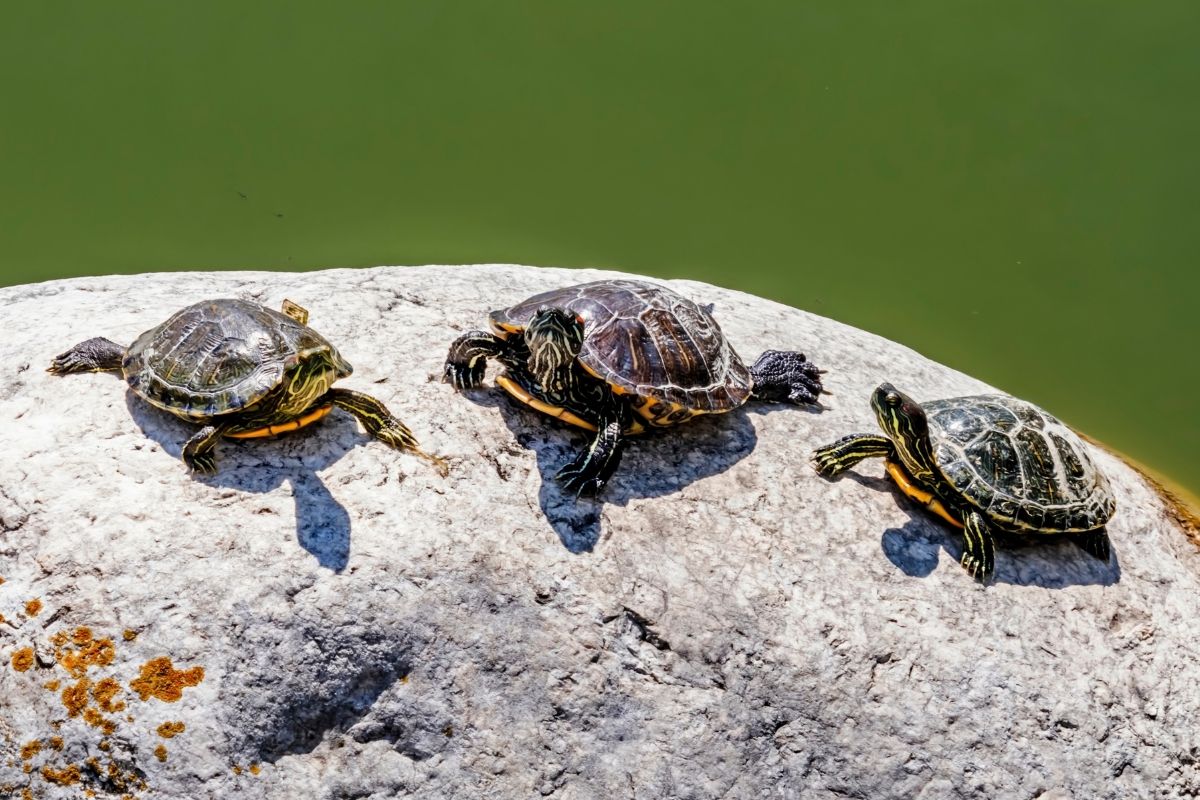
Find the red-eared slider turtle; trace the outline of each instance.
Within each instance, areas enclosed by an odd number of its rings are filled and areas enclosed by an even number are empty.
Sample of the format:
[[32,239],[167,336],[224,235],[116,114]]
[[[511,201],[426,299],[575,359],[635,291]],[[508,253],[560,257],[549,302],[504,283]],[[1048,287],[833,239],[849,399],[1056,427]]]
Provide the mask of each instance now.
[[307,311],[284,300],[284,314],[243,299],[216,299],[197,303],[177,312],[158,326],[140,335],[128,349],[104,338],[92,338],[55,357],[48,371],[57,374],[120,370],[133,392],[151,405],[203,426],[183,447],[182,458],[191,470],[208,474],[216,471],[215,446],[220,437],[252,438],[269,436],[304,427],[339,407],[354,415],[371,435],[389,446],[425,457],[442,468],[442,460],[422,452],[410,430],[373,397],[352,390],[329,387],[337,380],[351,375],[352,368],[331,343],[307,326]]
[[445,364],[445,378],[459,390],[480,386],[488,358],[496,358],[506,369],[495,381],[517,400],[563,421],[597,433],[590,445],[557,475],[567,489],[581,495],[598,493],[617,467],[626,435],[681,423],[697,415],[727,412],[753,400],[814,404],[821,390],[820,371],[799,352],[767,351],[748,369],[720,330],[710,311],[664,287],[642,281],[604,280],[545,292],[489,315],[492,332],[472,331],[454,341]]
[[961,563],[970,575],[986,583],[994,573],[994,531],[1027,534],[1071,534],[1085,551],[1104,562],[1109,559],[1110,543],[1104,527],[1115,511],[1115,501],[1107,480],[1092,462],[1083,443],[1068,427],[1035,405],[1004,395],[967,396],[918,404],[886,382],[874,391],[870,402],[885,436],[855,433],[814,452],[811,462],[821,476],[833,477],[868,457],[884,457],[887,471],[903,492],[964,531],[965,545]]

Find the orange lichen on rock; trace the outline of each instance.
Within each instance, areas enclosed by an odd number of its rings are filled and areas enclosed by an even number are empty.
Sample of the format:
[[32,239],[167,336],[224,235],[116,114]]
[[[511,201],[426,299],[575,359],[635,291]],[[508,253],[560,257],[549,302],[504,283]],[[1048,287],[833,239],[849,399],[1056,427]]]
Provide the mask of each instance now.
[[[64,632],[60,632],[51,639],[56,648],[56,657],[60,665],[76,678],[82,677],[91,666],[108,666],[115,658],[115,648],[110,638],[95,638],[89,628],[80,626],[68,635]],[[75,647],[67,647],[68,641]]]
[[231,767],[235,775],[241,775],[243,770],[241,766],[235,764]]
[[63,689],[61,696],[62,702],[70,717],[78,716],[88,705],[88,689],[91,681],[82,677],[78,682]]
[[35,598],[26,602],[25,607],[26,616],[33,617],[40,613],[43,607],[42,600]]
[[183,688],[197,686],[204,678],[204,667],[197,666],[187,670],[175,670],[170,657],[160,657],[151,660],[142,665],[139,677],[130,682],[130,687],[137,692],[142,701],[154,697],[164,702],[176,702],[182,698]]
[[93,707],[87,707],[83,713],[83,718],[86,723],[94,727],[100,728],[105,735],[110,735],[116,731],[116,724],[102,715],[98,710]]
[[166,762],[168,753],[164,745],[160,744],[154,749],[154,754],[160,762]]
[[49,741],[51,748],[57,751],[61,751],[64,746],[64,739],[60,736],[52,736]]
[[46,682],[42,687],[49,691],[56,692],[60,687],[60,681],[56,680]]
[[16,651],[12,654],[11,661],[13,669],[19,672],[24,672],[33,667],[35,660],[33,647],[27,647]]
[[40,740],[36,739],[25,744],[21,749],[21,760],[28,761],[35,757],[42,748],[42,744]]
[[131,629],[125,629],[123,632],[123,639],[126,641],[132,641],[137,638],[138,633]]
[[181,721],[169,721],[158,726],[157,731],[158,735],[163,738],[169,739],[181,733],[185,730],[185,724]]
[[249,771],[254,775],[258,775],[260,772],[260,767],[258,763],[252,763],[249,768]]
[[55,770],[47,765],[42,767],[41,772],[42,778],[48,782],[63,786],[73,785],[79,782],[81,775],[79,767],[74,765],[70,765],[61,770]]
[[92,687],[92,695],[101,711],[108,713],[115,713],[125,709],[125,702],[113,699],[122,691],[119,683],[116,679],[109,677],[101,680]]

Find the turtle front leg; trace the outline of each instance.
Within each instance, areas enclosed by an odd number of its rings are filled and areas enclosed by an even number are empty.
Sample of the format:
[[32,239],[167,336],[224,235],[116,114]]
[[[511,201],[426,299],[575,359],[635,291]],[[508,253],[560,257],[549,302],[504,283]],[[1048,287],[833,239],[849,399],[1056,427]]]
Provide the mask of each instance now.
[[410,452],[431,462],[442,476],[447,474],[448,468],[445,460],[437,456],[424,452],[408,427],[391,413],[382,402],[366,394],[346,389],[336,388],[329,390],[317,404],[330,402],[355,416],[368,433],[390,447],[398,450]]
[[964,530],[965,547],[960,562],[963,567],[971,577],[984,584],[990,581],[994,572],[994,537],[989,525],[982,515],[977,511],[972,511],[966,516]]
[[867,458],[878,457],[895,460],[896,456],[895,446],[891,440],[882,436],[871,434],[853,434],[845,437],[831,444],[815,450],[809,460],[820,476],[827,478],[833,478]]
[[820,377],[823,371],[807,360],[804,354],[792,351],[767,350],[761,355],[750,369],[753,383],[752,398],[769,402],[789,402],[795,404],[815,404],[819,395],[824,391]]
[[126,348],[105,338],[96,337],[77,344],[69,350],[56,356],[46,371],[53,374],[62,375],[76,373],[120,370]]
[[560,481],[566,490],[574,492],[577,496],[595,496],[602,490],[618,466],[624,447],[624,424],[619,410],[603,415],[598,423],[596,436],[585,451],[556,474],[555,478]]
[[471,331],[457,338],[450,348],[444,367],[444,381],[452,384],[456,390],[472,389],[480,386],[485,372],[487,358],[498,358],[507,351],[508,347],[504,340],[484,331]]
[[215,451],[217,441],[229,430],[229,426],[223,425],[219,426],[210,424],[203,427],[185,443],[182,453],[182,459],[192,472],[210,475],[217,471]]

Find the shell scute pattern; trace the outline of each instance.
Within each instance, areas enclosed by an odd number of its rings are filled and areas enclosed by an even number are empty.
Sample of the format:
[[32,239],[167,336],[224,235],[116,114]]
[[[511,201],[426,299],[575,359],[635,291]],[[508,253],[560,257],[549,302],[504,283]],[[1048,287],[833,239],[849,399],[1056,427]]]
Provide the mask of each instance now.
[[638,281],[608,280],[538,294],[513,307],[492,313],[493,328],[522,329],[536,311],[549,307],[560,308],[584,320],[584,343],[578,360],[588,370],[623,393],[646,398],[651,404],[634,405],[655,424],[672,424],[698,413],[726,411],[741,405],[749,398],[751,386],[750,372],[734,352],[713,317],[697,304],[655,285]]
[[124,375],[132,389],[151,404],[176,414],[199,419],[238,411],[257,402],[279,385],[285,373],[308,355],[319,351],[336,352],[330,344],[313,330],[280,313],[246,301],[227,299],[200,302],[179,311],[160,325],[142,334],[130,347],[123,362]]
[[1116,508],[1107,479],[1091,463],[1079,438],[1058,420],[1034,406],[1012,398],[1000,396],[978,396],[925,403],[935,459],[946,480],[970,502],[997,521],[1021,529],[1051,531],[1091,530],[1103,524]]

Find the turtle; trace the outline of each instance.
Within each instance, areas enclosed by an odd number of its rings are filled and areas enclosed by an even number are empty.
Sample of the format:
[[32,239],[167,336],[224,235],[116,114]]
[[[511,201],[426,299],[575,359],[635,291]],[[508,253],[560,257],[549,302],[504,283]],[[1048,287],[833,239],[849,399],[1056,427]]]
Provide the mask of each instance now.
[[209,299],[188,306],[141,335],[127,348],[101,337],[86,340],[54,358],[47,371],[57,375],[86,372],[120,371],[134,394],[155,407],[203,427],[182,447],[182,459],[192,472],[211,474],[216,472],[215,446],[220,438],[247,439],[271,436],[304,427],[321,419],[337,406],[355,416],[371,435],[391,447],[423,456],[444,472],[443,460],[423,452],[410,430],[377,399],[357,391],[330,387],[335,381],[350,376],[353,368],[331,343],[307,325],[308,311],[285,299],[282,312],[242,299]]
[[1110,557],[1110,542],[1105,527],[1117,508],[1107,477],[1095,466],[1079,436],[1057,419],[1031,403],[1003,394],[975,395],[918,403],[886,382],[872,393],[871,404],[884,435],[852,434],[814,452],[811,461],[818,474],[831,479],[866,458],[883,457],[886,471],[902,492],[963,532],[965,544],[960,563],[973,578],[986,584],[994,574],[994,539],[997,532],[1021,534],[1061,534],[1071,536],[1084,551],[1106,563]]
[[523,404],[596,435],[585,449],[555,476],[575,496],[599,494],[618,466],[626,436],[679,424],[699,415],[729,412],[751,399],[815,405],[822,390],[821,371],[800,352],[768,350],[748,369],[712,317],[712,306],[702,306],[661,285],[637,280],[609,279],[552,289],[489,314],[491,332],[472,330],[458,337],[449,349],[443,377],[459,391],[480,386],[489,357],[505,367],[495,383]]

